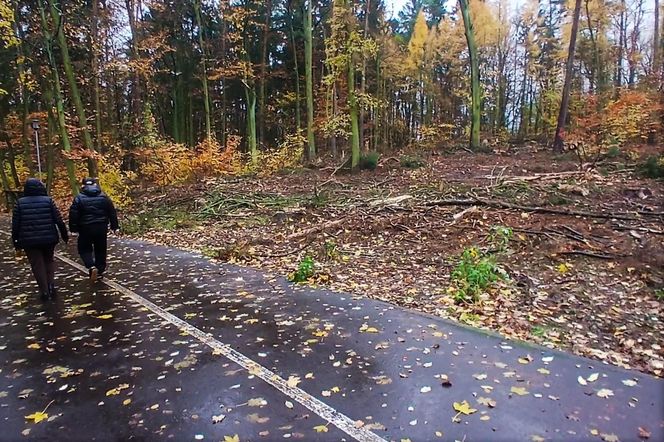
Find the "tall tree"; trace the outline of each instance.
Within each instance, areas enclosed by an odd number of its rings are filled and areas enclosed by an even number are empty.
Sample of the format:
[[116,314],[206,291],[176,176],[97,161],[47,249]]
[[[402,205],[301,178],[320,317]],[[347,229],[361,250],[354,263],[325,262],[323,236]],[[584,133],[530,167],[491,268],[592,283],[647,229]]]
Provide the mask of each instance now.
[[194,0],[193,3],[194,13],[198,29],[198,41],[201,53],[201,67],[202,71],[201,78],[203,90],[206,139],[209,140],[212,138],[212,127],[211,120],[210,99],[208,86],[207,57],[207,52],[205,46],[205,41],[204,37],[205,29],[202,18],[201,9],[201,0]]
[[567,118],[569,103],[569,99],[572,82],[573,68],[578,30],[581,5],[581,0],[575,0],[575,4],[572,21],[572,28],[570,36],[570,41],[566,64],[565,77],[562,96],[553,145],[554,152],[562,152],[564,146],[563,133]]
[[478,54],[473,25],[471,20],[470,11],[468,0],[459,0],[460,7],[463,20],[471,70],[471,114],[470,145],[471,149],[478,149],[480,146],[480,132],[481,110],[481,97]]
[[304,25],[304,33],[305,37],[304,41],[305,49],[305,67],[306,97],[307,121],[307,130],[308,156],[309,160],[313,160],[316,156],[316,148],[314,134],[314,116],[313,77],[312,67],[313,65],[313,38],[312,34],[313,28],[312,18],[313,0],[305,0],[307,4]]

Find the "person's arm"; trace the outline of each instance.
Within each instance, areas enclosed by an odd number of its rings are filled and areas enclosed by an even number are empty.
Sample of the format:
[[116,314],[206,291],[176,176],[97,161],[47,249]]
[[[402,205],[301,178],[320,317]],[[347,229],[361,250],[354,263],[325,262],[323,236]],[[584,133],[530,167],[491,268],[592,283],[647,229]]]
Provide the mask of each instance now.
[[58,209],[53,200],[51,202],[51,208],[54,221],[58,228],[61,237],[64,242],[67,243],[69,239],[67,228]]
[[115,231],[119,229],[119,225],[116,208],[115,208],[113,203],[111,199],[107,197],[108,211],[108,218],[109,216],[111,230]]
[[80,215],[80,202],[78,197],[76,197],[73,202],[70,208],[69,213],[69,228],[71,232],[78,232],[79,219]]
[[13,210],[12,221],[12,241],[15,248],[18,249],[19,247],[19,241],[20,229],[21,219],[20,206],[17,202]]

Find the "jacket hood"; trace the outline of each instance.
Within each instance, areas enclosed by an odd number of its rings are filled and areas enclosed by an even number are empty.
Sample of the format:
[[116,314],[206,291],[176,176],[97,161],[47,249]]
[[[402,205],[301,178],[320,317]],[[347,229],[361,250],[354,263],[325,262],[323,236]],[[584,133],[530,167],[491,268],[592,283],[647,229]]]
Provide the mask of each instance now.
[[47,191],[45,186],[39,179],[33,178],[29,178],[26,182],[24,188],[24,196],[47,196]]
[[92,184],[88,184],[84,185],[81,192],[88,196],[97,196],[101,194],[101,189],[98,184],[94,183]]

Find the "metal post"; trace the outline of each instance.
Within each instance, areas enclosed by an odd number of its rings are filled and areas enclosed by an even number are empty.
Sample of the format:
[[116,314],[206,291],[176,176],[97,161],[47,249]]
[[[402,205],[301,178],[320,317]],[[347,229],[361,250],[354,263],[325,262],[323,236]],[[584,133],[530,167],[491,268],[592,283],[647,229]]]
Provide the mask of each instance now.
[[39,134],[38,130],[35,130],[35,139],[37,155],[38,165],[39,177],[41,181],[42,179],[42,168],[40,152],[39,139]]
[[39,128],[40,128],[38,119],[33,119],[31,123],[31,126],[35,134],[35,143],[36,147],[38,164],[39,178],[41,180],[43,179],[42,172],[42,168],[40,151],[39,140]]

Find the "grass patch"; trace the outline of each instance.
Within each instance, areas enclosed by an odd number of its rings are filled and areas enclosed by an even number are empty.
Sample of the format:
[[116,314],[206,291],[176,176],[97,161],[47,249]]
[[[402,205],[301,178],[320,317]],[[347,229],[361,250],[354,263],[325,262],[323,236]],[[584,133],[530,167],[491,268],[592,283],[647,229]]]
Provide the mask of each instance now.
[[152,230],[173,230],[194,227],[199,224],[200,220],[194,213],[186,208],[173,208],[161,207],[149,211],[143,212],[127,217],[122,223],[123,231],[131,235],[139,235]]
[[654,294],[655,298],[659,301],[664,301],[664,289],[656,289],[654,292]]
[[479,301],[480,295],[486,291],[492,284],[500,280],[504,279],[504,275],[500,270],[493,255],[482,253],[477,247],[472,247],[464,250],[457,265],[451,275],[452,286],[450,288],[456,303],[471,303]]

